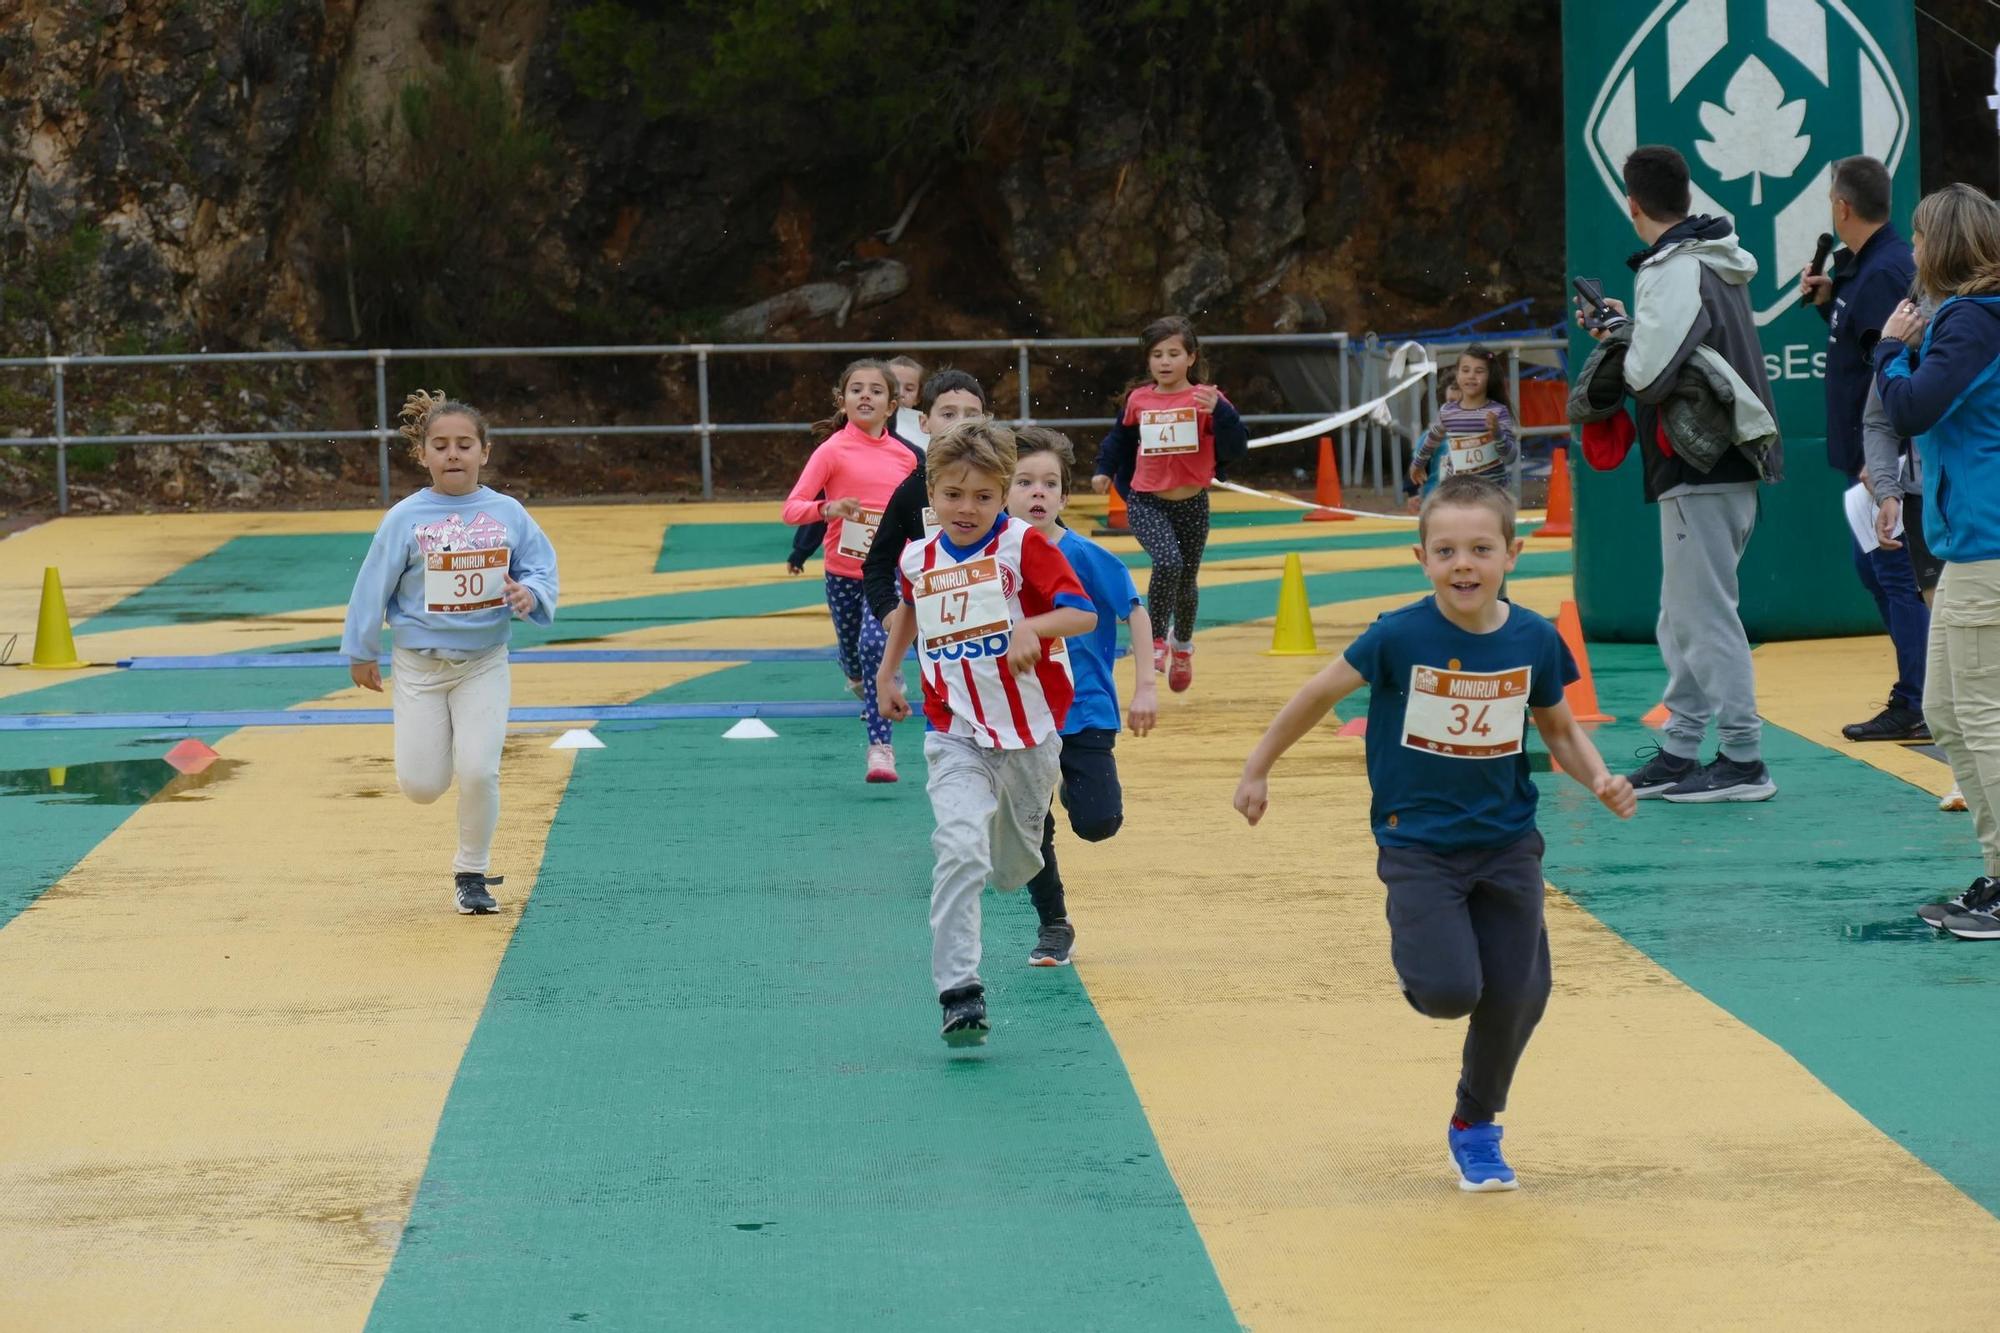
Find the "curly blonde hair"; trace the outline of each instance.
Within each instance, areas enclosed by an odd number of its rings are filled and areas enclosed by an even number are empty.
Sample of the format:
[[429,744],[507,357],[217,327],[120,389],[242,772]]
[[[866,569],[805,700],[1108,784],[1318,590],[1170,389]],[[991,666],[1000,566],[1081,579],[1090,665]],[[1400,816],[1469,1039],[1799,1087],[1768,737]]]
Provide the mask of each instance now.
[[450,399],[443,390],[419,390],[408,395],[399,414],[399,433],[409,440],[411,457],[417,462],[422,463],[429,428],[438,418],[449,415],[461,415],[470,420],[482,445],[490,444],[487,421],[479,410],[465,403]]

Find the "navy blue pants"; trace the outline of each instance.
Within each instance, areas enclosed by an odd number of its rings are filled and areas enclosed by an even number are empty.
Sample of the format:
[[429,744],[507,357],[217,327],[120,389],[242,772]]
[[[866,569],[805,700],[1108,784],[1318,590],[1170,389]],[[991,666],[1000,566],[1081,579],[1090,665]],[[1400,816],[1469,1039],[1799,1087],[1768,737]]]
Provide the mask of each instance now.
[[862,580],[829,573],[824,575],[827,600],[836,631],[838,660],[844,675],[863,684],[862,713],[869,744],[892,744],[892,725],[879,711],[875,678],[886,648],[886,632],[865,601]]
[[[1095,842],[1110,838],[1123,825],[1122,793],[1113,753],[1117,732],[1106,728],[1086,728],[1064,736],[1060,761],[1061,780],[1057,791],[1074,833],[1084,841]],[[1042,844],[1043,869],[1026,886],[1042,923],[1046,925],[1067,918],[1064,890],[1054,851],[1054,806],[1045,822]]]
[[1901,549],[1891,550],[1880,548],[1864,553],[1858,543],[1851,543],[1852,561],[1862,582],[1875,601],[1894,648],[1898,673],[1889,698],[1894,707],[1921,712],[1929,638],[1930,613],[1919,592],[1912,551],[1907,541]]

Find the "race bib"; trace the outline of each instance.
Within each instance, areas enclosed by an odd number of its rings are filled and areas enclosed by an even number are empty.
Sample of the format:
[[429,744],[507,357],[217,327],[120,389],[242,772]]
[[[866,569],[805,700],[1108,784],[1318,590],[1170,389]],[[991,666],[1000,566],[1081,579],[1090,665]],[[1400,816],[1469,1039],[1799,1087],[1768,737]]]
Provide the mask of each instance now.
[[1423,752],[1461,759],[1488,759],[1517,755],[1522,749],[1532,668],[1524,667],[1494,673],[1473,673],[1418,666],[1413,668],[1406,706],[1403,746]]
[[882,518],[882,511],[862,509],[860,519],[843,519],[836,550],[841,554],[860,559],[867,555],[872,545]]
[[913,587],[920,646],[928,653],[958,642],[1009,632],[1013,622],[997,558],[990,556],[924,572]]
[[425,610],[432,614],[460,614],[503,606],[505,599],[505,582],[510,563],[510,551],[503,547],[467,551],[435,552],[425,556]]
[[1200,446],[1196,409],[1192,406],[1168,409],[1143,410],[1139,413],[1140,455],[1144,457],[1185,454],[1197,452]]
[[922,510],[922,519],[923,531],[925,540],[935,536],[942,526],[934,508],[927,506]]
[[1477,435],[1454,435],[1450,437],[1443,474],[1448,476],[1483,470],[1492,466],[1499,461],[1498,442],[1492,433],[1485,433]]

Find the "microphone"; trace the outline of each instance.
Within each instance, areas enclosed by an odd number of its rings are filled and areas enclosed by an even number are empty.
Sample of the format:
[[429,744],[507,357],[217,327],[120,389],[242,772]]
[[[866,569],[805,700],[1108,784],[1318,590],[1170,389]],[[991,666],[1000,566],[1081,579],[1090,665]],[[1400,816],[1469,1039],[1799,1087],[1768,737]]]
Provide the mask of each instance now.
[[[1825,262],[1835,243],[1835,237],[1830,233],[1822,233],[1818,239],[1813,257],[1808,271],[1811,276],[1819,276]],[[1800,305],[1810,308],[1814,304],[1809,296],[1802,296]]]

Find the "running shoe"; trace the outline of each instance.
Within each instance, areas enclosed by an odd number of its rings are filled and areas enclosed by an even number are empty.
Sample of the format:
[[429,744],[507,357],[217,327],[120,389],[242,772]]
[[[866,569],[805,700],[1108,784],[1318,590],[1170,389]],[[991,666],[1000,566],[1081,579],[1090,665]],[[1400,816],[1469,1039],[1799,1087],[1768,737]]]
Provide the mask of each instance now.
[[867,748],[867,761],[866,782],[871,783],[894,783],[899,781],[893,747],[889,744],[870,744]]
[[1175,646],[1171,651],[1168,678],[1169,688],[1174,692],[1185,692],[1191,685],[1193,679],[1192,658],[1192,644],[1184,648]]
[[466,915],[495,913],[498,903],[488,891],[488,886],[503,883],[504,877],[488,876],[478,872],[455,872],[455,899],[457,913]]
[[1627,775],[1636,796],[1642,799],[1658,797],[1694,775],[1700,766],[1696,760],[1672,755],[1656,746],[1646,746],[1637,751],[1635,755],[1645,761],[1639,769]]
[[1854,742],[1880,741],[1922,744],[1930,743],[1932,738],[1923,714],[1919,711],[1901,707],[1892,702],[1871,720],[1844,726],[1841,733],[1848,740]]
[[1969,940],[1989,940],[2000,939],[2000,900],[1988,904],[1984,909],[1954,913],[1943,918],[1942,928],[1958,938]]
[[1040,925],[1037,944],[1029,956],[1029,965],[1037,967],[1056,967],[1069,966],[1076,932],[1067,920]]
[[1517,1190],[1518,1182],[1515,1172],[1508,1166],[1501,1152],[1502,1126],[1488,1120],[1462,1129],[1450,1128],[1448,1136],[1451,1157],[1459,1176],[1459,1189],[1468,1192],[1495,1192]]
[[1740,763],[1719,754],[1716,759],[1661,795],[1662,799],[1672,803],[1758,802],[1768,800],[1777,794],[1777,788],[1764,762]]
[[955,1048],[984,1045],[989,1029],[983,987],[972,985],[940,994],[943,1021],[941,1035],[946,1044]]
[[1153,653],[1154,671],[1156,675],[1163,674],[1168,671],[1168,645],[1166,639],[1156,638],[1153,642]]
[[1966,812],[1969,808],[1965,797],[1959,787],[1955,786],[1950,792],[1939,800],[1939,810],[1946,812]]
[[1990,910],[1996,902],[2000,902],[2000,880],[1983,876],[1976,879],[1957,896],[1943,903],[1925,904],[1916,909],[1916,915],[1927,924],[1938,929],[1944,929],[1945,920],[1949,917],[1970,912],[1981,912]]

